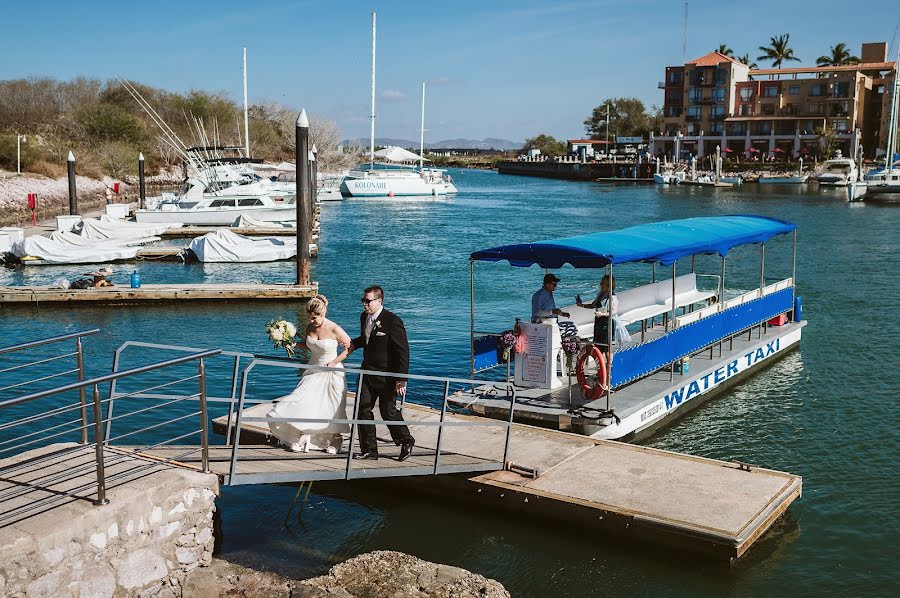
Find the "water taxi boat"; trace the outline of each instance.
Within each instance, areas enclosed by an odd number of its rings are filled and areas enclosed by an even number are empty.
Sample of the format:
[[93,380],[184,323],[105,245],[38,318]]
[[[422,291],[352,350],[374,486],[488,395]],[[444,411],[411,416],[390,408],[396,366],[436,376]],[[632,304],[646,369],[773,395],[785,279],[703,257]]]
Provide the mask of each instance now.
[[[602,439],[633,440],[644,438],[723,390],[780,359],[799,346],[803,322],[799,297],[795,297],[796,225],[772,218],[742,215],[665,221],[565,238],[496,247],[473,252],[470,257],[471,322],[471,374],[503,367],[516,386],[511,396],[489,384],[452,395],[451,403],[476,413],[501,418],[509,417],[511,404],[517,421],[578,432]],[[614,266],[625,264],[651,264],[653,276],[650,283],[616,293],[619,323],[630,331],[631,342],[623,335],[602,339],[593,339],[594,310],[574,305],[560,308],[570,316],[530,323],[518,320],[512,332],[515,338],[514,358],[502,359],[501,333],[476,332],[475,314],[475,263],[507,261],[513,266],[557,269],[567,264],[575,268],[599,269],[612,276]],[[726,259],[730,251],[745,244],[759,246],[759,276],[757,289],[725,292]],[[766,280],[765,248],[771,238],[792,234],[791,277],[770,282]],[[722,259],[717,274],[695,273],[695,255],[717,255]],[[657,266],[671,268],[671,278],[656,281]],[[597,342],[612,347],[611,358],[592,343]],[[568,360],[562,348],[580,347]],[[715,289],[701,283],[707,280],[715,281]]]

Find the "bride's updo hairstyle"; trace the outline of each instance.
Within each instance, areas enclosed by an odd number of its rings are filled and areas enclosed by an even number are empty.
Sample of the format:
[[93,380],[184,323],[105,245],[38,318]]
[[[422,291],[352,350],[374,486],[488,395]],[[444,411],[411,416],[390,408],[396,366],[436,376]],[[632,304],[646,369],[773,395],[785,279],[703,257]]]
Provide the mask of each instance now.
[[311,316],[325,316],[328,300],[324,295],[317,294],[314,298],[310,299],[306,307],[307,313]]

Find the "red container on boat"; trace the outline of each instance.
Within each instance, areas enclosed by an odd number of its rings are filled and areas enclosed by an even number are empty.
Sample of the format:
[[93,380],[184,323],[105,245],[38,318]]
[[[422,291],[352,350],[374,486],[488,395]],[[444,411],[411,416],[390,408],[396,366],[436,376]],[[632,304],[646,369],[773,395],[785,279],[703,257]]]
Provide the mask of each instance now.
[[786,314],[781,314],[773,318],[768,321],[768,325],[775,326],[784,326],[787,322],[787,318]]

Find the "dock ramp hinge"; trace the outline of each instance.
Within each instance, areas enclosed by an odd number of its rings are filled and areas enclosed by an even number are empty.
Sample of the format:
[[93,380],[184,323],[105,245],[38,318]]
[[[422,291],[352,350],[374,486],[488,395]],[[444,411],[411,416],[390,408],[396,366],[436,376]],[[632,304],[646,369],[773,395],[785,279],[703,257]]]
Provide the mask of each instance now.
[[532,468],[525,466],[517,464],[511,461],[507,461],[505,469],[512,472],[518,473],[522,475],[528,476],[534,479],[538,478],[541,474],[540,470],[536,468]]

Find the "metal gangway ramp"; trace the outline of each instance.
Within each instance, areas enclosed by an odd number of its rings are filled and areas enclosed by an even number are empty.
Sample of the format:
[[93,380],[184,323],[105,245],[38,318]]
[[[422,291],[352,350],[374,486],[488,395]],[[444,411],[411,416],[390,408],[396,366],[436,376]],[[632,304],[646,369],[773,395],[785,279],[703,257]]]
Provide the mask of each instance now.
[[[208,446],[206,469],[218,475],[225,485],[280,483],[368,478],[492,472],[503,469],[507,460],[512,419],[500,420],[459,416],[449,411],[448,399],[452,390],[483,384],[496,384],[499,392],[508,392],[511,407],[515,405],[515,389],[509,383],[448,377],[407,374],[408,394],[400,401],[405,422],[388,422],[381,419],[363,420],[359,418],[359,405],[355,400],[365,376],[386,373],[355,368],[329,368],[308,365],[295,360],[256,356],[246,353],[223,351],[220,356],[232,360],[230,384],[231,395],[226,397],[207,396],[207,403],[227,404],[229,413],[213,420],[213,427],[221,427],[226,444]],[[293,389],[298,374],[310,371],[340,371],[355,384],[356,392],[349,393],[348,406],[353,415],[344,419],[321,420],[267,417],[273,400]],[[332,455],[323,451],[291,452],[270,437],[268,422],[345,423],[351,428],[340,453]],[[378,431],[379,459],[358,461],[352,458],[356,451],[359,424],[374,424]],[[403,462],[398,461],[399,448],[386,439],[388,425],[407,425],[417,441],[413,454]],[[114,370],[118,368],[123,350],[130,348],[148,348],[196,354],[201,349],[128,341],[116,353]],[[142,451],[147,456],[172,461],[189,447],[165,446]],[[255,378],[290,380],[279,392],[274,384],[254,384]],[[203,468],[202,454],[178,461],[183,465]],[[171,401],[169,394],[147,394],[143,397]],[[483,440],[476,443],[460,442],[474,433]],[[259,370],[279,370],[276,376],[258,375]],[[114,388],[109,397],[114,403],[122,393]],[[411,403],[413,397],[426,405]]]

